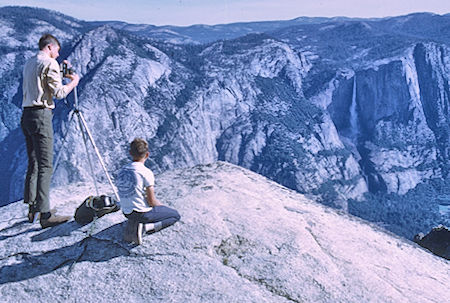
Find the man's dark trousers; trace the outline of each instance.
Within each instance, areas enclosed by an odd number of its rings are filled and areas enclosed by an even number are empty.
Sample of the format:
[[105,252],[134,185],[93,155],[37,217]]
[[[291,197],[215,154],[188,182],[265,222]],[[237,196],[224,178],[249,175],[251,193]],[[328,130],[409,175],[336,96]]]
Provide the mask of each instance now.
[[25,137],[28,157],[28,165],[24,189],[24,202],[31,204],[35,204],[36,210],[42,213],[46,213],[50,211],[49,202],[49,193],[53,167],[53,141],[52,110],[45,108],[24,108],[21,120],[21,126]]

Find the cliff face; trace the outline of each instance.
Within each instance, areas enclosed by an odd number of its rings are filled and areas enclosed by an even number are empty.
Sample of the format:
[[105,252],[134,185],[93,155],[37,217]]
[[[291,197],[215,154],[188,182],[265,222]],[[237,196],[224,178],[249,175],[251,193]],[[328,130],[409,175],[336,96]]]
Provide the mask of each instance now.
[[338,130],[341,135],[350,139],[361,157],[360,164],[367,177],[369,190],[374,191],[404,193],[426,179],[447,176],[448,167],[449,114],[448,110],[449,94],[448,86],[449,80],[449,53],[447,47],[420,43],[407,50],[403,56],[358,71],[348,78],[342,81],[342,87],[335,91],[332,102],[328,107]]
[[[88,302],[102,301],[165,302],[407,302],[449,302],[450,265],[447,261],[432,254],[414,243],[395,236],[344,213],[313,202],[299,194],[248,170],[227,163],[220,162],[186,169],[172,170],[156,176],[155,194],[165,205],[177,209],[182,219],[174,225],[160,232],[144,236],[142,245],[134,247],[122,241],[125,217],[119,212],[106,215],[83,227],[73,221],[43,230],[25,220],[26,206],[21,201],[1,207],[2,219],[0,223],[0,295],[3,302],[43,301]],[[87,196],[95,193],[94,186],[78,183],[52,189],[52,205],[61,214],[71,215]],[[107,186],[100,186],[101,193],[111,193]]]
[[[20,22],[8,18],[10,14],[1,16],[8,43],[2,47],[2,78],[3,98],[1,104],[0,135],[2,140],[0,166],[5,173],[1,185],[1,201],[8,202],[21,197],[26,155],[19,127],[21,94],[21,65],[35,52],[29,41],[37,41],[42,30],[50,30],[63,38],[65,55],[82,77],[79,92],[80,107],[109,170],[114,172],[127,161],[127,143],[135,137],[143,137],[149,141],[151,150],[151,167],[156,171],[224,160],[250,169],[300,192],[316,194],[326,203],[346,208],[346,199],[360,199],[365,192],[390,192],[402,194],[429,179],[446,177],[448,173],[449,153],[449,50],[446,40],[427,41],[418,34],[413,39],[395,18],[378,21],[324,20],[281,28],[264,34],[252,34],[232,40],[219,41],[204,45],[171,44],[162,40],[150,39],[106,26],[100,26],[70,19],[40,18],[35,16],[32,33],[19,32]],[[68,132],[60,164],[54,176],[55,186],[90,178],[91,174],[76,119],[69,124],[71,108],[59,102],[54,117],[56,153],[61,149],[63,133]],[[422,20],[426,17],[412,15],[398,18]],[[97,178],[103,179],[100,167],[96,165]],[[75,25],[66,33],[67,21]],[[435,24],[436,16],[429,15],[429,22]],[[448,22],[444,15],[438,22]]]

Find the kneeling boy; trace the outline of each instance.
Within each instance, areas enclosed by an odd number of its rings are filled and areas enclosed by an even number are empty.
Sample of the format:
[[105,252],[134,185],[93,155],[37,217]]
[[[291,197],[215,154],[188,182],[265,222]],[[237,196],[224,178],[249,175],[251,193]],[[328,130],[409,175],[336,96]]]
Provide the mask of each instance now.
[[124,233],[124,240],[127,242],[134,242],[139,245],[142,244],[142,236],[144,232],[156,232],[173,224],[180,219],[179,213],[175,210],[162,205],[155,197],[154,186],[155,179],[153,172],[143,164],[149,156],[148,145],[146,141],[140,138],[136,138],[131,142],[129,152],[134,162],[132,162],[121,169],[118,176],[116,184],[119,192],[121,208],[125,216],[128,220]]

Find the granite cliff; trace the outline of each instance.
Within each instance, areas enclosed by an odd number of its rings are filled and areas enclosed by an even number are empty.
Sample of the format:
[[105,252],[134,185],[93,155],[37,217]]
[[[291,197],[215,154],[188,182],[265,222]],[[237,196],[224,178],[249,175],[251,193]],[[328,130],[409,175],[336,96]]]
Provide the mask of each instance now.
[[[2,302],[49,301],[77,302],[81,301],[186,302],[432,302],[449,302],[450,265],[448,261],[433,255],[413,242],[403,239],[350,215],[311,201],[300,194],[250,171],[224,162],[169,171],[155,177],[157,182],[155,189],[158,197],[164,204],[176,208],[181,214],[181,221],[161,232],[145,236],[142,246],[132,247],[121,240],[125,217],[119,212],[109,214],[86,226],[81,226],[72,221],[53,228],[43,230],[25,220],[26,206],[20,201],[1,207],[2,217],[0,224],[0,294]],[[79,183],[52,189],[52,205],[56,207],[59,213],[72,215],[77,207],[94,190],[93,185]],[[111,189],[104,185],[100,190],[106,194]]]

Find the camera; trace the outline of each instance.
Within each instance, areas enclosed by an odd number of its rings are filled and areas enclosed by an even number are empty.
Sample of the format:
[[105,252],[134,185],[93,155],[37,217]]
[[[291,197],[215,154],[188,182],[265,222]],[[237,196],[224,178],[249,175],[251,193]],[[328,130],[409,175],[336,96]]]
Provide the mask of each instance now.
[[70,66],[69,68],[67,63],[62,63],[61,66],[61,72],[63,77],[66,77],[68,75],[75,74],[75,70],[72,68]]

